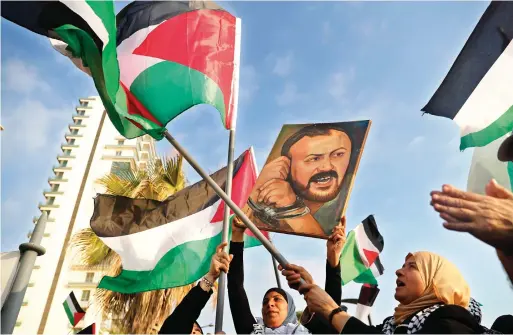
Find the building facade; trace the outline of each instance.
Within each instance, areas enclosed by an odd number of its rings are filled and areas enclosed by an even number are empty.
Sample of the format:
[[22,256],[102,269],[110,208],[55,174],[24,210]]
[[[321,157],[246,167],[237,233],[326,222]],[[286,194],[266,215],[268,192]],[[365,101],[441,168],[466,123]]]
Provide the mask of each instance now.
[[[46,211],[49,217],[42,242],[47,251],[45,255],[37,258],[25,296],[24,302],[15,327],[14,334],[66,334],[73,333],[62,304],[72,290],[82,307],[87,310],[86,318],[77,325],[78,329],[88,326],[91,322],[96,322],[97,334],[101,329],[101,316],[94,306],[94,291],[102,275],[100,270],[81,265],[76,253],[70,245],[72,235],[78,231],[89,226],[94,207],[94,197],[105,190],[97,183],[98,179],[113,171],[130,167],[145,168],[148,160],[155,156],[155,141],[147,135],[129,140],[122,137],[109,120],[99,97],[80,98],[80,104],[76,109],[61,147],[62,153],[57,156],[57,163],[53,168],[53,174],[48,180],[49,188],[42,192],[46,201],[39,203],[40,212]],[[34,224],[38,218],[34,217]]]

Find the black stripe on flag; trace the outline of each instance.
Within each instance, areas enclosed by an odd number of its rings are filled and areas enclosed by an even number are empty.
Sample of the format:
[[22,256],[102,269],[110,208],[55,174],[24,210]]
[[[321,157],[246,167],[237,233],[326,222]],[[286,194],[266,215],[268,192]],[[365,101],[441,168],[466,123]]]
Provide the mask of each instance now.
[[[126,197],[100,194],[95,198],[94,210],[90,225],[95,234],[100,237],[115,237],[134,234],[172,222],[194,214],[215,204],[220,198],[206,181],[202,180],[178,192],[161,202],[156,200],[146,199],[134,199]],[[223,190],[225,187],[227,173],[226,166],[210,176]],[[234,161],[234,178],[240,169],[248,152],[246,151]]]
[[223,10],[224,9],[212,1],[134,1],[121,10],[116,16],[117,26],[117,46],[126,39],[136,32],[147,27],[159,24],[175,16],[188,12],[201,9]]
[[73,291],[72,290],[69,296],[71,301],[73,305],[75,310],[76,310],[76,313],[85,313],[85,312],[81,307],[77,300]]
[[81,331],[77,332],[77,334],[89,334],[94,335],[95,333],[95,322],[87,327],[82,329]]
[[379,292],[380,291],[378,287],[374,285],[364,284],[361,288],[359,297],[358,301],[358,305],[359,304],[367,306],[372,307]]
[[364,221],[362,221],[365,233],[368,238],[372,243],[379,251],[380,252],[383,250],[384,246],[384,240],[377,227],[377,225],[373,215],[369,215]]
[[513,37],[513,1],[492,1],[475,28],[442,83],[422,111],[426,113],[453,119],[459,111],[488,71],[503,52]]
[[380,259],[379,255],[375,260],[373,265],[375,265],[378,270],[379,273],[382,274],[384,273],[384,268],[380,260]]
[[66,24],[72,25],[84,31],[92,37],[101,55],[103,47],[103,43],[84,19],[73,11],[63,3],[59,1],[1,1],[1,16],[6,19],[35,33],[56,39],[61,39],[54,33],[50,33],[54,29],[60,27]]

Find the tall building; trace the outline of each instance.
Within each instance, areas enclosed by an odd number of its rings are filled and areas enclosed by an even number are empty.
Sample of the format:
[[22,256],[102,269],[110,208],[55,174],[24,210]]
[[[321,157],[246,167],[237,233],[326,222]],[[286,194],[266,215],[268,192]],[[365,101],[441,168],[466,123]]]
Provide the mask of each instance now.
[[[77,299],[84,309],[89,309],[85,319],[78,324],[77,328],[85,327],[96,321],[97,334],[100,326],[101,317],[94,307],[94,291],[101,277],[100,269],[81,265],[74,249],[69,246],[71,236],[78,231],[88,227],[93,212],[95,195],[104,191],[103,187],[98,184],[97,180],[110,172],[129,167],[145,168],[148,160],[155,155],[155,144],[153,138],[146,136],[130,140],[121,136],[109,120],[99,97],[80,98],[80,104],[76,109],[61,147],[62,153],[57,156],[57,163],[53,168],[54,173],[48,180],[49,188],[43,191],[45,201],[39,204],[40,212],[46,211],[49,217],[42,242],[47,251],[45,255],[37,258],[21,310],[13,334],[69,334],[72,330],[62,304],[72,290],[75,294]],[[34,217],[33,221],[37,222],[38,217]]]

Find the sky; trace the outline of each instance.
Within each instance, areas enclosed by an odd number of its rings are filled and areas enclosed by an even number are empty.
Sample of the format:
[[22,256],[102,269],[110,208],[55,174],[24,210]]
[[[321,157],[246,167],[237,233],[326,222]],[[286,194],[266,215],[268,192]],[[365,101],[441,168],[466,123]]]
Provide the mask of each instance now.
[[[512,313],[513,291],[493,249],[469,235],[444,230],[442,221],[429,205],[429,193],[447,183],[465,189],[472,151],[459,152],[459,129],[451,120],[425,115],[420,112],[444,77],[488,4],[484,2],[228,2],[224,6],[243,20],[239,112],[237,121],[236,156],[253,145],[259,168],[263,165],[283,124],[364,120],[371,119],[372,123],[346,212],[348,229],[352,229],[370,214],[374,215],[386,243],[381,257],[386,273],[379,278],[380,293],[372,311],[373,320],[379,322],[394,312],[395,270],[401,266],[408,252],[427,250],[443,255],[458,266],[471,287],[472,296],[483,305],[483,324],[489,326],[502,314]],[[46,39],[1,20],[1,123],[5,128],[0,137],[2,166],[1,177],[1,251],[15,250],[32,227],[32,216],[38,215],[37,203],[43,200],[42,190],[48,187],[47,182],[78,98],[96,94],[92,81],[52,48]],[[205,169],[212,172],[226,164],[228,134],[222,126],[218,112],[211,107],[199,106],[183,114],[169,124],[168,129]],[[306,267],[320,286],[324,286],[325,240],[275,234],[272,240],[288,261]],[[254,316],[260,316],[261,297],[268,288],[276,285],[270,256],[262,246],[245,251],[245,285]],[[214,322],[215,311],[207,304],[199,320],[203,326]],[[349,284],[343,287],[343,298],[357,298],[360,285]],[[171,154],[172,146],[162,140],[157,147],[160,154]],[[224,317],[225,331],[235,331],[228,308]],[[200,177],[186,165],[187,178],[193,183]],[[305,308],[304,298],[292,292],[299,310]],[[117,11],[126,3],[116,3]]]

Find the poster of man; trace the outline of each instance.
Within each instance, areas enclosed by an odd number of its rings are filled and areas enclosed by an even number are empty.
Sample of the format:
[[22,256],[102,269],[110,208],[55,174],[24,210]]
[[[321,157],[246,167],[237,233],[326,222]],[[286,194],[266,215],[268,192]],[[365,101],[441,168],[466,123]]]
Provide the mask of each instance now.
[[284,125],[260,174],[243,210],[259,229],[283,233],[322,238],[328,238],[333,228],[340,223],[345,211],[371,122],[370,120],[334,123],[294,124]]

